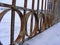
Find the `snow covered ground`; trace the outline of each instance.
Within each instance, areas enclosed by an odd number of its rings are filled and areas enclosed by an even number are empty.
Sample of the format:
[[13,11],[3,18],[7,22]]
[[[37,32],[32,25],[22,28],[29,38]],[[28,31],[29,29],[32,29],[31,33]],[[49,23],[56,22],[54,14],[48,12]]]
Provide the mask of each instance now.
[[29,40],[24,43],[24,45],[60,45],[60,21],[59,23],[53,26],[40,34]]

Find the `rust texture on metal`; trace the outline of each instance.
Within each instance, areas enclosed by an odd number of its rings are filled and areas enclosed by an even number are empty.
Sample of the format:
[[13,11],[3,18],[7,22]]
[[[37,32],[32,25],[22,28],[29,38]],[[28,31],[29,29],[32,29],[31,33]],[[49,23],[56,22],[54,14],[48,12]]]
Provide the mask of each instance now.
[[[24,43],[25,39],[25,32],[26,34],[25,30],[26,32],[25,28],[26,22],[25,23],[26,19],[25,17],[24,18],[24,23],[25,21],[24,25],[23,36],[22,40]],[[27,4],[27,0],[24,0],[24,16],[25,16],[26,13]]]
[[31,23],[30,30],[30,36],[33,36],[31,35],[32,31],[33,22],[33,18],[34,6],[34,0],[32,0],[32,12],[31,16],[32,14],[31,19],[30,25]]
[[15,12],[13,8],[14,6],[15,8],[16,0],[12,0],[12,5],[11,16],[11,35],[10,33],[11,36],[10,41],[10,45],[15,45],[13,44],[14,42],[14,30],[15,18]]
[[[28,40],[29,39],[42,32],[51,26],[53,25],[53,22],[55,17],[54,17],[54,13],[55,13],[56,2],[57,2],[57,0],[55,0],[53,1],[53,7],[52,8],[53,8],[53,12],[51,13],[48,12],[48,10],[50,10],[50,9],[47,8],[48,7],[47,0],[45,0],[45,4],[43,3],[44,2],[44,0],[42,0],[42,2],[41,2],[41,10],[39,8],[40,7],[40,0],[37,0],[37,9],[34,9],[35,7],[34,7],[35,6],[35,0],[32,0],[32,3],[31,4],[32,4],[31,6],[32,6],[31,9],[29,9],[27,8],[27,4],[29,4],[27,3],[28,2],[28,0],[24,0],[24,7],[16,6],[16,2],[17,0],[12,0],[12,5],[6,4],[5,3],[0,3],[0,7],[7,7],[8,9],[6,9],[0,13],[0,23],[6,13],[10,10],[11,10],[11,31],[10,32],[11,32],[11,35],[10,35],[10,45],[14,45],[15,43],[19,43],[21,41],[24,42],[26,39]],[[14,41],[15,12],[17,12],[17,14],[19,15],[19,17],[21,19],[21,27],[20,27],[20,31],[18,37],[15,39],[15,41]],[[30,22],[30,31],[29,30],[27,30],[28,27],[27,27],[27,22],[28,22],[29,17],[31,15],[31,20],[30,20],[31,22]],[[35,25],[34,25],[34,29],[33,29],[33,17],[35,17]],[[40,19],[40,25],[39,25],[39,19]],[[28,34],[28,31],[30,32],[30,35]],[[24,12],[22,13],[21,10]],[[27,36],[27,38],[24,37]],[[45,7],[43,5],[45,5]],[[44,8],[44,11],[43,8]],[[48,0],[49,1],[49,0]],[[52,11],[52,10],[51,10]],[[28,11],[28,12],[27,12]],[[44,13],[45,12],[45,13]]]

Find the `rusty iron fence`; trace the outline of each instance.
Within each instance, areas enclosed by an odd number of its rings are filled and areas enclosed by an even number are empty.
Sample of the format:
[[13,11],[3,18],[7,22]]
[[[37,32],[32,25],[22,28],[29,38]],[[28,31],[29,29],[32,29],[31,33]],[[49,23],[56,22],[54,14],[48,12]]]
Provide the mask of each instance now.
[[[54,18],[56,18],[54,17],[54,13],[55,13],[55,5],[56,5],[57,0],[45,0],[45,2],[44,2],[44,0],[41,0],[42,3],[41,3],[41,10],[39,8],[40,5],[39,4],[40,4],[40,0],[37,0],[37,9],[36,10],[34,9],[35,8],[34,5],[35,5],[35,0],[32,0],[32,5],[31,5],[32,6],[31,9],[29,9],[27,8],[27,2],[28,0],[24,0],[24,7],[19,7],[19,6],[16,6],[16,2],[17,0],[12,0],[12,5],[6,4],[5,3],[0,3],[0,7],[7,7],[8,9],[5,9],[3,12],[0,13],[0,23],[3,17],[8,11],[11,10],[11,30],[10,33],[12,34],[10,35],[10,45],[14,45],[15,43],[19,43],[19,41],[21,41],[24,42],[25,40],[31,39],[33,37],[42,32],[51,26],[52,26],[54,22]],[[15,24],[15,12],[17,12],[21,20],[21,28],[20,28],[20,31],[18,36],[14,42],[14,24]],[[28,35],[28,30],[27,30],[28,27],[27,27],[27,21],[28,21],[29,16],[31,15],[31,22],[30,22],[30,35]],[[34,26],[34,29],[32,29],[32,26],[33,26],[33,16],[35,17],[35,26]],[[22,10],[23,11],[23,13],[20,10]],[[28,14],[27,11],[29,11]],[[39,19],[40,19],[40,22],[39,22]],[[24,37],[27,36],[27,38]],[[44,7],[45,4],[45,7]],[[53,1],[51,2],[51,1]],[[44,3],[46,3],[44,4]],[[32,31],[32,30],[34,30]],[[44,8],[44,9],[43,8]],[[40,25],[39,25],[40,24]]]

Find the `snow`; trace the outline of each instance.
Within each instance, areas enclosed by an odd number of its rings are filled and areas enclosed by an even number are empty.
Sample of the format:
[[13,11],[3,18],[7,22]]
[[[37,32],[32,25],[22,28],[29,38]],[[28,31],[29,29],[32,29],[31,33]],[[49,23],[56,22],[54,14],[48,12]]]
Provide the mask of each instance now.
[[23,43],[25,44],[22,45],[60,45],[60,21],[59,23],[53,26],[40,34],[29,40]]

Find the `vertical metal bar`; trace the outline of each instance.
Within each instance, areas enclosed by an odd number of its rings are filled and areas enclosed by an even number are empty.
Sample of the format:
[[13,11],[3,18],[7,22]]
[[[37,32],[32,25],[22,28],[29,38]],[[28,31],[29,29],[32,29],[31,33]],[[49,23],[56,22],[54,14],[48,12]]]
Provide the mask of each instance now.
[[41,8],[41,12],[43,12],[43,0],[42,1]]
[[35,0],[32,0],[32,10],[34,10],[34,4]]
[[49,5],[49,0],[47,2],[47,14],[49,11],[48,7]]
[[48,5],[47,3],[48,7],[48,12],[51,13],[53,4],[53,0],[48,0]]
[[[45,12],[45,16],[46,17],[47,9],[46,11],[46,9],[47,5],[46,7],[46,1],[48,0],[45,0],[45,10],[44,8]],[[46,29],[46,20],[47,22],[46,18],[45,17],[45,29]]]
[[[27,4],[27,0],[25,0],[24,3],[24,16],[26,14]],[[27,21],[25,24],[25,33],[27,36]],[[26,19],[26,18],[25,17],[25,19]]]
[[[27,2],[27,0],[24,0],[24,16],[26,14]],[[22,37],[23,44],[25,40],[25,29],[26,23],[24,26],[23,35],[23,39]],[[24,18],[24,23],[25,21],[25,16]]]
[[46,0],[45,1],[45,12],[46,10],[46,6],[47,8],[46,4]]
[[33,23],[33,18],[34,6],[34,1],[36,0],[32,0],[32,12],[31,21],[30,25],[31,23],[30,28],[30,36],[33,36],[31,35],[32,31]]
[[27,0],[24,0],[24,14],[25,16],[27,5]]
[[43,0],[42,0],[41,7],[41,15],[40,26],[40,33],[42,28],[41,25],[42,27],[42,17],[43,13],[42,15],[43,11]]
[[41,0],[38,0],[37,3],[37,14],[38,16],[39,8],[39,1]]
[[55,12],[56,4],[57,0],[54,0],[53,5],[54,5],[53,8],[53,14],[55,14]]
[[[44,30],[45,28],[45,15],[43,13],[43,7],[44,9],[43,4],[44,0],[42,0],[41,11],[41,16],[40,27],[40,32]],[[43,18],[43,23],[42,21]]]
[[46,14],[48,11],[48,0],[46,2],[46,11],[47,9]]
[[[40,0],[37,0],[37,16],[40,16],[38,15],[39,11],[39,4]],[[38,22],[38,31],[39,29],[39,20]]]
[[[14,29],[15,17],[15,12],[13,8],[12,8],[11,15],[11,36],[10,41],[10,45],[15,45],[13,44],[14,40]],[[15,6],[16,2],[16,0],[12,0],[12,7],[13,7]]]

